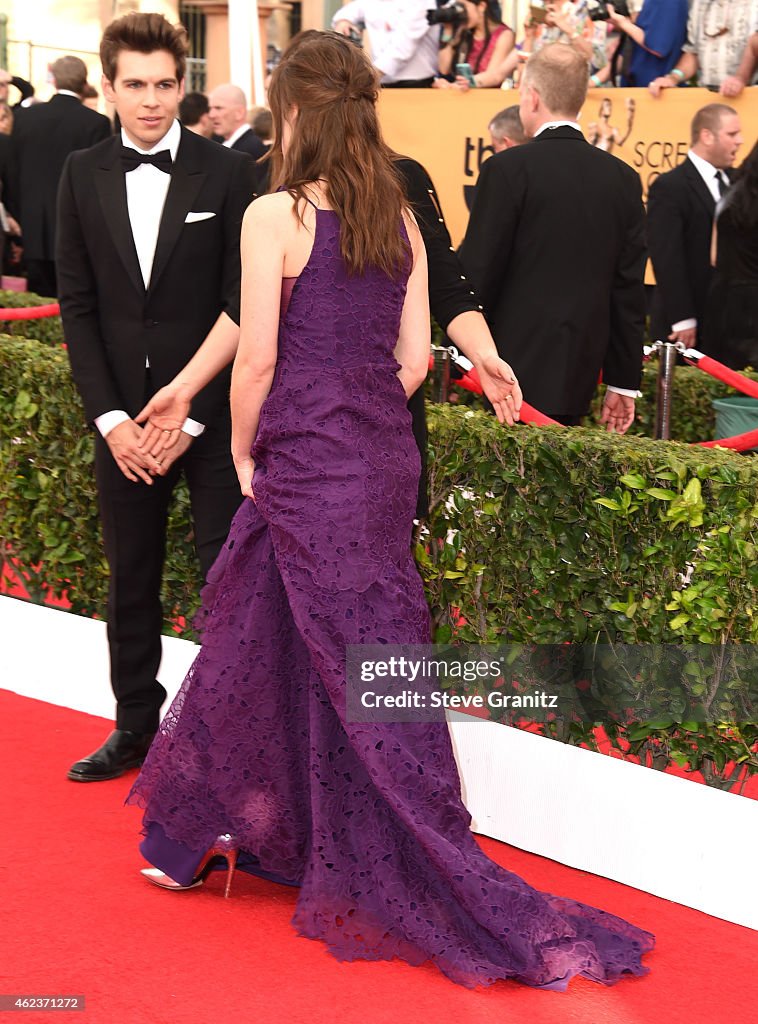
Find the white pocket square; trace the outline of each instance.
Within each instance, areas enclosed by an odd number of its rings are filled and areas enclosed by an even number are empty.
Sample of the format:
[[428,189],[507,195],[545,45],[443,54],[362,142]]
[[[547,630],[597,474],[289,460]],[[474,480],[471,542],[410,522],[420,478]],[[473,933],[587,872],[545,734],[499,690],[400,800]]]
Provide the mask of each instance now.
[[194,223],[212,218],[217,215],[213,212],[189,212],[185,219],[185,223]]

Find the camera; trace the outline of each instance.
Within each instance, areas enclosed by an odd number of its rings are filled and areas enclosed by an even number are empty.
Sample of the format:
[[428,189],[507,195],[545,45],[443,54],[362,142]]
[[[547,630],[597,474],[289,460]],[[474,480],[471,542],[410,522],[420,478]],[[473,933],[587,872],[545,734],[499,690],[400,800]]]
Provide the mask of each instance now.
[[458,26],[467,22],[467,11],[463,4],[457,0],[448,0],[450,1],[432,10],[427,10],[426,14],[428,23],[432,26],[445,24],[454,26]]
[[[605,21],[609,20],[609,15],[607,9],[608,4],[599,0],[587,0],[587,9],[589,17],[592,21]],[[618,15],[629,17],[630,13],[626,0],[611,0],[610,5]]]
[[534,0],[530,5],[530,16],[532,21],[536,23],[541,24],[545,22],[547,14],[546,4],[545,0]]

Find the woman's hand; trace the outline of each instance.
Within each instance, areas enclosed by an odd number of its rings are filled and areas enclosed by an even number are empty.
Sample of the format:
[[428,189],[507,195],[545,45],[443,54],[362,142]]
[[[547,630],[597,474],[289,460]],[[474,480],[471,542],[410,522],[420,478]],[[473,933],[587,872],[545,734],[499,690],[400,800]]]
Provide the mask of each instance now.
[[571,14],[563,11],[562,6],[555,3],[548,5],[545,23],[549,26],[555,26],[565,35],[572,36],[576,31],[576,24]]
[[238,478],[242,495],[253,500],[255,500],[252,484],[255,467],[253,460],[249,455],[248,457],[234,458],[234,463]]
[[512,425],[520,419],[520,411],[523,399],[521,390],[515,375],[510,365],[495,354],[485,356],[477,366],[477,370],[484,393],[492,404],[499,422]]
[[173,382],[158,391],[136,417],[134,422],[141,423],[147,421],[139,447],[154,455],[177,444],[181,429],[190,411],[191,400],[186,386]]

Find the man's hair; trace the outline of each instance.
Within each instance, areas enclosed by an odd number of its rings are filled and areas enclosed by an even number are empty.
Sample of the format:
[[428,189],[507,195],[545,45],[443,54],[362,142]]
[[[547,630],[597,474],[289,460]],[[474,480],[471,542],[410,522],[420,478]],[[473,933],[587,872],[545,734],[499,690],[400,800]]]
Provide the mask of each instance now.
[[156,13],[142,13],[132,12],[114,21],[106,28],[100,44],[100,57],[105,77],[113,84],[116,78],[118,54],[123,50],[148,54],[158,51],[166,51],[172,55],[175,61],[177,81],[181,82],[185,76],[188,47],[186,31],[181,25],[172,26],[164,16]]
[[586,98],[590,68],[587,59],[579,50],[567,43],[555,42],[543,47],[528,59],[524,73],[524,83],[536,91],[549,112],[576,117],[582,108]]
[[99,97],[98,91],[89,83],[86,81],[80,93],[83,100],[90,99],[95,99]]
[[273,117],[271,111],[264,107],[256,112],[251,122],[251,127],[254,133],[264,142],[272,138],[273,134]]
[[57,89],[69,90],[80,95],[87,81],[87,68],[84,62],[77,56],[67,55],[57,59],[51,66],[51,72]]
[[491,120],[488,127],[490,132],[499,139],[509,138],[518,144],[522,144],[526,141],[526,137],[520,116],[520,110],[518,105],[512,105],[498,112]]
[[700,108],[695,114],[691,123],[691,145],[695,145],[699,140],[701,131],[706,129],[715,134],[720,130],[723,117],[730,115],[734,115],[738,112],[731,106],[720,103],[713,103]]
[[179,118],[181,123],[187,127],[192,127],[198,124],[203,116],[209,114],[209,101],[205,94],[200,92],[192,92],[186,94],[179,104]]

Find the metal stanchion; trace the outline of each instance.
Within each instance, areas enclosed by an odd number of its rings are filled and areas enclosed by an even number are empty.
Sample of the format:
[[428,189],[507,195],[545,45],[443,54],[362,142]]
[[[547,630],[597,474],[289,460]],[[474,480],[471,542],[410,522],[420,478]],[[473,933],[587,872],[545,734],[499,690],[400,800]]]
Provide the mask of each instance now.
[[449,399],[450,375],[450,350],[446,348],[432,345],[433,365],[432,388],[431,400],[436,403],[447,403]]
[[676,344],[669,342],[656,342],[653,348],[658,350],[659,358],[659,366],[657,386],[656,431],[656,439],[670,440],[670,435],[673,379],[677,357],[680,347]]

